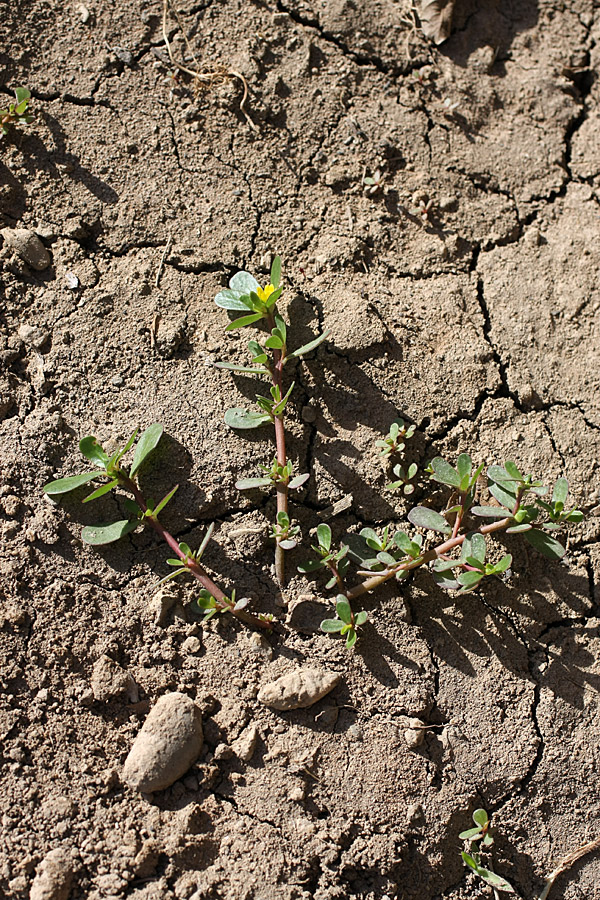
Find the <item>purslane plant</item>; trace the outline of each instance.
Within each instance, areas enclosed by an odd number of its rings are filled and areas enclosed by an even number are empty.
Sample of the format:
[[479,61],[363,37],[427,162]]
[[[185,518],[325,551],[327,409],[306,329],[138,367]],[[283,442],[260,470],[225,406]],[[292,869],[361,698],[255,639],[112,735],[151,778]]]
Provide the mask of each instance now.
[[194,552],[186,543],[180,542],[164,528],[158,517],[178,489],[177,484],[158,503],[145,498],[139,485],[139,473],[157,446],[163,433],[163,425],[156,423],[147,428],[140,436],[129,469],[122,466],[122,459],[134,446],[139,431],[135,430],[123,448],[109,455],[93,435],[83,438],[78,445],[82,455],[96,466],[95,470],[55,480],[45,485],[44,492],[54,499],[99,479],[104,482],[84,499],[84,503],[97,499],[113,490],[122,489],[134,498],[124,497],[122,503],[129,517],[110,523],[83,527],[82,538],[85,543],[97,546],[111,543],[143,526],[149,527],[163,539],[175,555],[166,562],[176,570],[161,580],[161,584],[188,572],[203,586],[195,604],[203,611],[204,622],[216,614],[227,612],[251,627],[271,629],[269,617],[257,616],[244,609],[247,603],[246,597],[236,602],[234,590],[228,597],[214,582],[201,564],[201,558],[213,531],[213,525],[209,526],[198,550]]
[[29,125],[33,120],[33,116],[26,113],[31,95],[30,91],[27,88],[19,87],[15,89],[15,100],[9,102],[9,106],[0,110],[0,128],[3,134],[9,134],[10,126],[17,125]]
[[230,408],[225,415],[225,422],[233,429],[253,429],[267,423],[274,426],[276,449],[276,455],[271,466],[260,465],[262,476],[239,479],[235,486],[241,490],[274,486],[277,500],[276,519],[272,527],[272,536],[275,541],[275,574],[281,588],[285,583],[285,551],[296,547],[300,529],[290,519],[288,508],[288,491],[300,488],[309,477],[308,473],[293,475],[293,463],[286,457],[285,410],[294,386],[293,381],[284,393],[284,368],[287,363],[313,350],[327,338],[329,329],[294,351],[288,351],[287,326],[277,307],[283,289],[280,284],[281,262],[278,256],[273,261],[270,273],[270,282],[262,289],[254,276],[244,271],[236,273],[229,282],[229,288],[219,292],[215,298],[215,304],[229,312],[233,319],[227,327],[227,331],[251,326],[267,333],[265,339],[248,341],[252,367],[225,362],[216,363],[217,367],[235,372],[265,377],[271,382],[269,396],[256,395],[257,409],[252,411],[240,408]]
[[[566,551],[553,534],[565,524],[582,522],[583,514],[578,509],[566,509],[568,486],[566,479],[558,478],[549,500],[543,500],[549,490],[531,475],[523,475],[512,461],[507,461],[503,467],[494,465],[487,469],[488,490],[497,505],[477,506],[478,482],[486,464],[475,468],[470,455],[463,453],[458,456],[456,469],[440,456],[433,459],[428,468],[430,479],[450,489],[447,505],[441,512],[425,506],[414,507],[408,514],[408,520],[416,528],[444,536],[435,545],[425,546],[421,532],[409,536],[403,529],[392,533],[387,527],[380,537],[372,528],[363,528],[359,535],[349,534],[336,552],[332,550],[330,527],[321,525],[317,528],[318,546],[314,548],[319,558],[298,566],[300,572],[310,574],[324,567],[332,576],[327,586],[336,588],[336,619],[327,619],[320,625],[323,631],[345,633],[348,647],[356,642],[356,629],[366,621],[366,614],[353,611],[353,601],[392,579],[402,581],[415,569],[428,565],[438,587],[463,593],[476,589],[486,577],[506,575],[512,563],[512,555],[506,554],[494,562],[487,561],[489,537],[497,533],[521,534],[530,545],[549,559],[560,560]],[[363,580],[350,588],[344,583],[350,559],[358,564],[357,576]]]
[[486,866],[482,865],[481,855],[484,850],[489,851],[494,843],[494,839],[490,825],[490,820],[487,813],[484,809],[477,809],[473,814],[474,827],[463,832],[459,835],[460,839],[468,842],[468,850],[461,852],[464,863],[487,884],[492,888],[495,897],[498,897],[498,891],[515,894],[514,889],[507,880],[495,873],[489,862]]

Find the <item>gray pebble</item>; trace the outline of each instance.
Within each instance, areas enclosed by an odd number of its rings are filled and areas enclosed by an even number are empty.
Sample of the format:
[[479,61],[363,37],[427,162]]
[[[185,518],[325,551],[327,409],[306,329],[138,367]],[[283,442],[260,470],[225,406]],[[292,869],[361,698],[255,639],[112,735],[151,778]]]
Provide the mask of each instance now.
[[314,668],[306,667],[283,675],[276,680],[263,685],[258,694],[258,700],[265,705],[280,710],[289,710],[299,708],[305,708],[311,706],[332,690],[340,682],[342,675]]
[[198,757],[203,745],[202,719],[200,710],[187,695],[175,692],[161,697],[150,712],[129,753],[123,769],[123,779],[128,786],[144,794],[166,789],[185,774]]
[[13,251],[17,253],[27,264],[37,271],[41,271],[47,268],[51,262],[51,257],[38,236],[28,229],[19,228],[15,229],[8,228],[0,229],[0,232],[6,245]]

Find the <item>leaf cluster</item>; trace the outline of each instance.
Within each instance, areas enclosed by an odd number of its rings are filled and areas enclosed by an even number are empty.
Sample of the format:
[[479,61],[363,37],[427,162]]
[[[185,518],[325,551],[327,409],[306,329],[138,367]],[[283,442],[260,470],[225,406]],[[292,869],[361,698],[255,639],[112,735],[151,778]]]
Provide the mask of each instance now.
[[15,89],[15,101],[10,101],[7,108],[0,109],[0,127],[3,134],[8,134],[11,125],[29,125],[33,120],[33,116],[26,113],[31,95],[30,91],[27,88],[19,87]]
[[353,612],[350,603],[345,595],[339,594],[336,599],[336,609],[337,619],[325,619],[321,624],[321,631],[328,633],[338,633],[342,636],[346,636],[346,646],[349,650],[355,645],[357,638],[357,628],[365,624],[367,620],[367,611],[361,611],[355,614]]
[[481,862],[481,852],[483,848],[488,849],[493,845],[494,841],[490,829],[490,822],[487,812],[482,809],[477,809],[473,814],[473,820],[476,826],[461,833],[458,838],[469,842],[469,851],[462,851],[461,855],[465,864],[488,885],[495,889],[509,893],[515,893],[514,889],[507,880],[493,872],[491,868],[483,866]]
[[[163,426],[157,423],[150,426],[140,435],[129,470],[122,467],[121,460],[133,446],[138,435],[138,428],[134,431],[122,449],[116,451],[110,456],[94,436],[84,437],[79,443],[79,448],[83,456],[98,467],[94,470],[55,480],[45,485],[44,490],[46,494],[53,497],[68,493],[84,485],[101,478],[107,480],[86,497],[83,502],[89,502],[95,500],[121,485],[134,483],[140,470],[157,446],[163,433]],[[112,543],[137,528],[141,521],[145,518],[155,517],[161,512],[177,490],[176,485],[158,504],[150,500],[144,509],[130,499],[124,500],[125,508],[136,517],[114,522],[85,527],[82,532],[82,538],[87,544],[98,545]]]
[[415,425],[406,426],[402,418],[393,421],[389,431],[385,438],[375,442],[375,446],[378,447],[383,458],[387,459],[396,454],[402,453],[406,446],[406,441],[410,440],[414,435],[416,429]]

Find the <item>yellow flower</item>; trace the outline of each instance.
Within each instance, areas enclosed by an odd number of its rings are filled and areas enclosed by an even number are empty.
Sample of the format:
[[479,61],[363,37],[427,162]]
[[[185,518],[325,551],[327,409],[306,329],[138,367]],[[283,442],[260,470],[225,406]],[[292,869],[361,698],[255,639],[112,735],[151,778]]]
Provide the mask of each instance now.
[[261,301],[266,302],[270,295],[275,291],[275,287],[271,284],[267,284],[264,289],[260,287],[257,287],[256,292],[257,295]]

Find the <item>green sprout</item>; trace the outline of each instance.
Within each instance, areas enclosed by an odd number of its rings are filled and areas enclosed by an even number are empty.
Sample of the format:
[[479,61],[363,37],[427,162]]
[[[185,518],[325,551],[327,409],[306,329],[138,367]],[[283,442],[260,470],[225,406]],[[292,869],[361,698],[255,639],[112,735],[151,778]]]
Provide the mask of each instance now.
[[[554,486],[551,501],[543,500],[549,489],[531,475],[523,475],[511,460],[503,466],[490,466],[487,470],[488,490],[498,505],[481,506],[476,503],[479,479],[486,465],[475,466],[469,454],[461,453],[454,467],[441,457],[434,458],[427,469],[430,479],[449,489],[445,508],[440,512],[425,506],[415,506],[407,515],[409,523],[420,531],[411,536],[404,530],[393,531],[386,526],[381,537],[371,528],[363,528],[359,534],[347,534],[338,551],[332,549],[330,527],[322,524],[317,530],[320,545],[313,547],[319,559],[308,561],[298,567],[301,573],[312,574],[323,568],[329,569],[332,575],[326,587],[336,587],[336,610],[342,596],[351,608],[355,599],[392,579],[401,581],[417,568],[428,567],[435,582],[442,589],[464,593],[478,589],[486,577],[507,578],[513,561],[510,554],[494,555],[493,561],[488,561],[489,541],[497,533],[518,534],[546,558],[557,561],[564,557],[566,549],[553,535],[561,526],[582,521],[583,512],[565,507],[569,488],[566,479],[560,477]],[[344,579],[351,561],[358,565],[356,574],[362,581],[347,589]],[[426,545],[422,532],[441,535],[437,542]],[[364,624],[352,618],[347,622],[338,610],[338,619],[345,625]],[[325,620],[320,627],[327,632],[341,629],[331,627],[331,620]],[[340,561],[344,562],[344,571],[340,572]]]
[[414,435],[416,429],[415,425],[406,426],[402,418],[392,421],[389,432],[384,439],[375,441],[375,446],[378,447],[383,458],[387,460],[394,455],[402,453],[406,446],[406,441],[410,440]]
[[490,820],[487,813],[484,809],[477,809],[473,814],[473,820],[476,827],[468,829],[459,835],[460,839],[468,842],[468,850],[461,853],[464,863],[487,884],[491,886],[495,898],[498,898],[498,891],[503,891],[507,893],[515,893],[514,889],[507,880],[495,873],[489,863],[487,867],[481,864],[481,853],[484,848],[489,851],[494,842],[490,826]]
[[418,467],[416,463],[411,463],[406,470],[401,464],[394,465],[393,472],[397,480],[386,485],[386,489],[393,491],[402,490],[404,494],[408,496],[414,492],[415,486],[412,482],[418,471]]
[[378,193],[382,189],[385,179],[385,175],[381,169],[377,168],[372,176],[364,176],[363,179],[364,190],[366,194],[372,196]]
[[27,110],[31,93],[27,88],[20,87],[15,89],[15,100],[9,102],[8,108],[0,109],[0,123],[2,134],[7,135],[12,125],[29,125],[33,120],[33,116],[27,114]]
[[266,378],[271,381],[269,396],[256,395],[257,409],[230,408],[225,415],[225,423],[235,430],[253,429],[267,423],[275,427],[276,457],[271,467],[261,466],[262,476],[238,480],[236,486],[241,490],[265,487],[275,488],[277,503],[276,522],[272,529],[272,536],[275,541],[275,570],[277,581],[282,588],[285,584],[285,551],[292,549],[297,545],[299,529],[291,523],[288,508],[288,491],[300,488],[309,477],[308,472],[293,476],[293,464],[287,459],[285,429],[285,410],[294,387],[293,381],[284,394],[283,369],[289,361],[304,356],[324,341],[329,334],[328,330],[292,352],[288,350],[287,325],[276,307],[284,289],[280,286],[281,273],[281,261],[278,255],[273,261],[270,273],[270,282],[262,289],[252,274],[244,271],[236,273],[229,282],[229,288],[218,292],[214,302],[234,316],[226,331],[247,327],[255,327],[264,333],[262,341],[252,340],[248,342],[252,365],[247,366],[224,362],[215,364],[220,368]]
[[103,481],[82,502],[87,503],[119,488],[133,496],[123,498],[123,505],[129,516],[114,522],[83,527],[82,539],[85,543],[96,546],[112,543],[143,526],[151,527],[167,544],[175,556],[166,561],[176,570],[161,580],[160,585],[185,573],[191,574],[203,587],[196,605],[204,611],[204,621],[208,620],[217,612],[229,612],[250,627],[271,628],[267,617],[256,616],[245,611],[246,599],[235,602],[235,590],[229,598],[214,582],[203,567],[200,561],[212,534],[214,525],[210,525],[198,550],[194,552],[186,543],[180,542],[164,528],[158,517],[179,488],[177,484],[158,503],[144,497],[138,482],[139,473],[157,446],[163,433],[163,425],[156,423],[147,428],[138,438],[130,468],[123,467],[121,460],[134,446],[139,433],[136,429],[123,448],[109,455],[95,437],[87,436],[78,443],[82,455],[96,466],[95,470],[54,480],[44,486],[45,493],[53,499],[95,481]]

